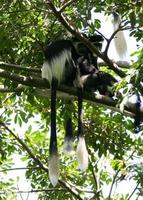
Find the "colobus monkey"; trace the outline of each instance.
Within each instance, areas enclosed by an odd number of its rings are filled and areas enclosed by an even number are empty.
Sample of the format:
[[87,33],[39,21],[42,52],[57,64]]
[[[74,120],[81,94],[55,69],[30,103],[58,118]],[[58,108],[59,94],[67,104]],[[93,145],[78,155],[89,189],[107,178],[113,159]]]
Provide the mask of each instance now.
[[77,57],[76,52],[73,45],[72,45],[71,41],[67,40],[59,40],[50,44],[45,51],[45,57],[46,59],[43,65],[42,70],[42,78],[44,78],[48,80],[51,86],[51,129],[50,142],[50,146],[49,153],[50,151],[49,170],[49,176],[50,180],[54,187],[57,184],[59,176],[59,161],[57,145],[56,121],[56,92],[59,84],[63,83],[71,86],[76,79],[77,84],[78,82],[78,76],[80,76],[79,71],[77,65]]
[[[90,63],[90,57],[92,57],[91,52],[83,45],[81,45],[79,41],[75,41],[71,42],[70,40],[59,40],[50,44],[45,51],[45,61],[42,68],[42,77],[48,80],[50,84],[51,88],[51,128],[50,143],[50,147],[49,152],[50,150],[49,171],[49,176],[51,181],[54,186],[57,184],[59,176],[59,161],[57,145],[56,121],[56,92],[59,84],[65,84],[70,86],[74,85],[78,90],[78,137],[77,154],[80,167],[83,171],[87,168],[88,164],[88,155],[83,135],[82,112],[82,85],[80,77],[83,74],[82,69],[86,73],[91,73],[89,69],[84,69],[86,65],[84,62]],[[67,131],[72,132],[71,125],[71,118],[67,122]],[[79,60],[82,55],[84,58],[83,60]],[[91,58],[92,59],[96,62],[95,58]],[[95,35],[94,39],[96,39]],[[80,64],[80,69],[79,67]]]
[[[126,40],[124,34],[124,32],[122,31],[118,31],[120,32],[116,32],[118,33],[116,34],[114,39],[115,47],[120,59],[124,59],[126,57],[127,49],[127,45]],[[115,12],[113,12],[113,28],[115,32],[119,27],[121,23],[121,20],[119,14]]]
[[129,108],[133,106],[134,106],[135,110],[134,123],[134,129],[135,133],[138,133],[139,132],[140,122],[141,124],[141,120],[140,111],[139,113],[141,106],[142,108],[142,100],[140,95],[137,91],[135,92],[134,93],[124,97],[120,105],[120,110],[123,114],[123,112],[125,108],[125,107]]
[[84,90],[89,92],[93,92],[91,93],[98,91],[101,95],[110,96],[108,97],[113,97],[114,95],[112,89],[112,87],[117,81],[113,76],[105,72],[99,71],[94,72],[93,74],[89,74],[81,76],[81,81],[84,87]]

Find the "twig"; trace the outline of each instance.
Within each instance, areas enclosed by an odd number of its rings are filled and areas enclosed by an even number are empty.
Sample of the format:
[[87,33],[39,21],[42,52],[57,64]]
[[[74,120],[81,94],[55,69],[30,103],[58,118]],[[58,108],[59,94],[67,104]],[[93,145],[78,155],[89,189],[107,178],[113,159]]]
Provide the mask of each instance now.
[[[11,191],[9,192],[13,194],[17,194],[22,193],[20,194],[24,193],[22,194],[29,193],[33,193],[46,192],[50,192],[55,191],[56,192],[67,191],[65,189],[51,188],[47,189],[39,190],[33,190],[23,191],[17,190],[19,191],[11,192]],[[1,195],[6,193],[1,192],[3,193],[0,192],[0,196]]]
[[64,182],[60,180],[59,181],[59,182],[62,186],[67,188],[71,190],[70,191],[73,195],[77,197],[77,199],[82,200],[83,200],[83,199],[75,189],[75,187],[73,187],[66,182]]
[[19,191],[19,186],[17,182],[17,189],[19,194],[21,198],[21,200],[24,200],[21,192],[19,192],[20,190]]
[[138,188],[139,184],[138,182],[136,186],[130,195],[127,200],[130,200],[133,195]]
[[65,9],[65,8],[69,6],[77,0],[70,0],[63,5],[62,6],[59,11],[59,12],[63,12]]
[[100,200],[100,191],[98,187],[98,183],[93,169],[93,165],[92,167],[92,170],[91,170],[95,184],[96,188],[96,192],[94,192],[94,198],[95,196],[97,200]]
[[0,171],[1,172],[14,171],[21,170],[34,169],[40,169],[40,167],[21,167],[17,168],[9,168],[1,170]]
[[121,21],[121,19],[118,27],[112,34],[108,40],[107,38],[107,44],[104,51],[104,54],[107,56],[109,48],[111,42],[115,37],[116,34],[121,31],[128,30],[127,24],[126,22],[125,24],[126,20]]
[[28,193],[26,199],[27,200],[29,199],[30,193]]
[[107,200],[110,200],[113,188],[114,184],[116,180],[116,176],[117,177],[119,173],[119,169],[114,176],[113,179],[109,193]]
[[104,51],[104,55],[107,56],[109,47],[111,42],[114,38],[116,34],[121,30],[119,29],[117,29],[117,30],[113,32],[109,39],[107,40],[107,44]]

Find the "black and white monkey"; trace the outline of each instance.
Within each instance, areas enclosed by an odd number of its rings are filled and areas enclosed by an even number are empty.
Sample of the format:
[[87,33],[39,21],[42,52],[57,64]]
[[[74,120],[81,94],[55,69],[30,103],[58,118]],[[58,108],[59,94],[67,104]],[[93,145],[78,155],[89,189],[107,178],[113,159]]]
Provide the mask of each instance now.
[[108,96],[109,97],[113,97],[114,95],[113,88],[112,88],[115,83],[117,83],[117,80],[111,75],[105,72],[99,71],[95,72],[93,74],[89,74],[81,76],[81,81],[84,87],[84,89],[85,91],[93,93],[97,91],[102,95]]
[[42,78],[44,78],[48,80],[50,84],[51,88],[51,125],[50,142],[50,146],[49,151],[50,155],[49,166],[49,176],[50,180],[54,187],[57,184],[59,176],[59,161],[57,144],[57,140],[56,119],[56,94],[59,84],[66,84],[70,86],[74,85],[73,84],[76,79],[78,84],[78,76],[80,76],[77,65],[77,57],[76,52],[73,45],[72,45],[71,41],[67,40],[59,40],[50,44],[45,51],[45,62],[43,63],[42,72]]
[[[70,86],[76,86],[78,93],[78,136],[77,155],[80,168],[84,171],[88,166],[88,154],[84,138],[82,118],[82,88],[83,86],[80,78],[82,74],[86,74],[93,73],[96,69],[93,67],[97,65],[97,60],[96,56],[92,56],[92,54],[87,47],[85,47],[82,43],[77,40],[73,41],[69,40],[57,40],[49,45],[45,51],[45,60],[42,67],[42,78],[46,79],[49,81],[51,88],[51,126],[50,143],[50,147],[49,152],[50,150],[49,171],[49,177],[51,182],[54,186],[57,184],[59,176],[59,161],[57,144],[56,121],[56,92],[58,88],[59,84],[64,84]],[[101,37],[96,39],[96,36],[94,36],[88,39],[92,42],[98,43],[98,40],[102,41]],[[69,118],[68,124],[69,122],[68,129],[71,125],[71,121]],[[91,67],[89,70],[87,67],[87,63]],[[94,66],[90,64],[93,62]]]
[[[128,94],[128,96],[122,97],[123,99],[120,105],[120,109],[122,113],[123,112],[125,107],[130,108],[128,107],[132,107],[132,105],[134,105],[136,109],[135,113],[134,122],[134,128],[135,132],[139,132],[140,120],[141,117],[139,111],[141,107],[142,101],[141,97],[139,93],[140,92],[135,91],[133,92],[132,90],[131,94]],[[120,59],[122,59],[121,60],[125,58],[127,53],[127,44],[124,33],[123,31],[118,31],[114,38],[115,47]],[[117,12],[113,12],[113,24],[114,32],[122,26],[122,21],[120,16]]]

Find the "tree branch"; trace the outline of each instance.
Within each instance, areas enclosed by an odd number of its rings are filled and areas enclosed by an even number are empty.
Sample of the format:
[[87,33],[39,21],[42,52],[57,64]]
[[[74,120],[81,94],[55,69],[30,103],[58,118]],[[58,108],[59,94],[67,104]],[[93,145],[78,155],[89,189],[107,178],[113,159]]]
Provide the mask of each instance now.
[[133,195],[138,188],[139,184],[138,182],[136,186],[134,189],[127,199],[128,200],[130,200]]
[[104,55],[107,56],[110,44],[111,44],[111,42],[114,38],[116,34],[120,31],[121,31],[121,28],[118,28],[117,30],[113,32],[109,39],[107,40],[107,44],[104,51]]
[[77,199],[82,200],[83,200],[83,199],[75,189],[75,188],[70,185],[66,182],[64,182],[60,180],[59,181],[59,182],[62,186],[68,188],[66,189],[70,190],[71,193],[75,196],[76,196]]
[[[46,193],[50,192],[50,193],[54,191],[54,192],[58,192],[65,191],[66,193],[66,189],[50,188],[48,189],[38,190],[34,190],[22,191],[20,190],[12,192],[9,193],[16,194],[22,194],[29,193],[33,193],[46,192]],[[0,192],[0,196],[1,195],[6,193],[1,192],[3,193]]]
[[13,69],[17,70],[21,72],[22,71],[30,72],[41,73],[41,69],[29,67],[23,67],[20,65],[13,64],[2,62],[0,62],[0,68],[6,70],[6,69],[9,70]]
[[114,185],[117,177],[119,173],[119,169],[115,174],[113,178],[113,179],[109,193],[107,200],[110,200],[111,198],[111,196],[113,188]]
[[[118,66],[121,68],[123,68],[127,69],[131,67],[130,63],[126,61],[118,61],[112,60],[112,62],[113,62]],[[99,62],[98,65],[99,67],[106,66],[108,65],[104,62]]]
[[65,2],[63,6],[62,4],[62,6],[59,11],[59,12],[63,12],[66,8],[67,7],[69,6],[77,0],[70,0],[68,1],[66,3]]
[[[125,21],[121,21],[118,28],[113,32],[109,39],[105,40],[107,41],[107,44],[104,51],[104,54],[107,56],[110,44],[111,44],[111,42],[114,38],[117,33],[121,31],[128,30],[129,28],[124,26],[126,26],[126,23],[124,23]],[[125,24],[121,25],[123,23]]]
[[[1,70],[0,73],[0,77],[1,77],[14,81],[23,85],[24,87],[24,85],[32,87],[41,88],[49,88],[49,82],[41,78],[25,77],[27,76],[18,75],[14,73],[6,72],[8,71]],[[105,106],[110,109],[117,112],[120,112],[120,110],[121,109],[117,108],[117,101],[107,96],[87,93],[88,92],[84,92],[83,97],[86,101],[89,101],[93,103],[97,103],[101,105]],[[68,97],[71,98],[76,97],[77,99],[77,91],[76,89],[72,87],[68,87],[64,85],[60,85],[58,89],[59,93],[58,94],[61,98],[61,93],[69,94]],[[136,108],[135,104],[130,104],[130,107],[126,108],[124,111],[124,115],[132,117],[134,117],[136,113]],[[141,107],[139,111],[139,113],[142,117],[143,115],[143,108]],[[47,91],[46,93],[44,89],[44,95],[46,94],[47,97],[48,93]],[[39,95],[42,95],[42,90],[40,90]],[[38,96],[38,91],[35,90],[35,94],[37,94]],[[67,97],[67,95],[65,96]]]
[[4,172],[13,171],[21,170],[34,169],[40,169],[40,167],[20,167],[16,168],[8,168],[0,170],[0,172]]
[[47,172],[48,172],[48,168],[44,167],[40,160],[37,158],[36,157],[34,154],[26,144],[25,141],[24,143],[22,139],[21,139],[13,132],[5,125],[6,124],[1,121],[0,122],[0,126],[4,127],[5,129],[6,130],[15,138],[22,147],[34,161],[38,164],[40,168]]
[[[36,73],[39,74],[41,73],[41,68],[39,68],[25,67],[27,66],[23,67],[20,65],[13,64],[2,62],[0,62],[0,68],[8,71],[14,70],[17,71],[21,71],[19,72],[24,71],[25,71],[29,73],[30,72]],[[126,61],[118,61],[112,60],[112,62],[113,62],[121,68],[127,68],[131,67],[130,63]],[[106,66],[107,66],[107,63],[103,62],[99,62],[98,65],[99,67]]]
[[21,85],[17,87],[12,89],[0,87],[0,93],[7,93],[20,92],[24,91],[25,88],[26,87]]
[[18,83],[22,83],[20,84],[30,86],[41,88],[48,86],[49,86],[48,82],[46,81],[41,80],[43,79],[38,78],[34,78],[30,76],[28,77],[20,75],[14,74],[16,73],[11,73],[7,71],[3,70],[0,70],[0,77],[8,79],[14,81]]
[[[10,193],[15,194],[17,194],[22,193],[20,194],[29,193],[33,193],[46,192],[46,193],[50,192],[50,193],[54,191],[55,192],[67,192],[67,190],[66,189],[62,189],[61,187],[61,189],[57,188],[50,188],[46,189],[39,190],[35,190],[21,191],[22,190],[15,191]],[[81,190],[81,192],[92,193],[93,193],[93,191],[87,190]],[[0,191],[0,195],[2,194],[6,194],[5,193],[1,193]]]
[[94,197],[91,198],[97,198],[95,199],[100,200],[100,192],[101,192],[99,188],[98,187],[98,181],[95,174],[93,166],[91,160],[90,163],[91,167],[91,171],[94,181],[95,184]]

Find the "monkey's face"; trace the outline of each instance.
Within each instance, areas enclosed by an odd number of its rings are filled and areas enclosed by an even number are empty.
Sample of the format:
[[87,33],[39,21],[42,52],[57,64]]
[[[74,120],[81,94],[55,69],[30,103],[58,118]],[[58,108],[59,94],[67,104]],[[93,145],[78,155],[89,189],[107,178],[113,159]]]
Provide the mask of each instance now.
[[89,49],[81,42],[79,41],[80,42],[75,42],[74,45],[77,52],[80,56],[83,56],[89,53]]
[[99,71],[94,67],[96,66],[94,66],[88,62],[88,60],[84,57],[83,56],[78,59],[78,63],[80,71],[80,74],[83,75],[92,74],[96,72],[97,71]]

